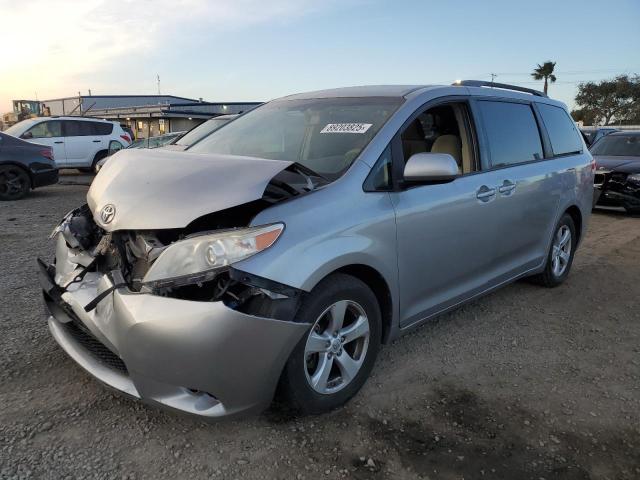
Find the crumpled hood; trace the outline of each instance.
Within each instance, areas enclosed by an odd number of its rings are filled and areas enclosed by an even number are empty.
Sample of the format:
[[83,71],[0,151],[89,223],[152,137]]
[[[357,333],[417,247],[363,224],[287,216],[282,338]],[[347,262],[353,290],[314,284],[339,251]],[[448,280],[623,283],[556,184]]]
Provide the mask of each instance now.
[[118,152],[107,161],[94,180],[87,194],[87,201],[96,223],[107,231],[182,228],[201,216],[255,200],[261,198],[270,180],[277,174],[289,166],[292,162],[225,155],[199,154],[153,149],[126,149]]
[[594,155],[594,159],[596,163],[596,169],[613,170],[625,173],[635,173],[640,172],[640,157],[630,156],[604,156]]

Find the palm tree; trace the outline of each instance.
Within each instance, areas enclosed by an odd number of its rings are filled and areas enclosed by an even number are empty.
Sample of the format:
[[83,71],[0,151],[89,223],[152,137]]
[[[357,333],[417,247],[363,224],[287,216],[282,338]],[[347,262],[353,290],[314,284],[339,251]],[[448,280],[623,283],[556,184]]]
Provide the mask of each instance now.
[[544,80],[544,93],[547,94],[548,88],[548,82],[552,83],[556,81],[556,77],[553,73],[556,63],[557,62],[547,61],[542,64],[543,65],[538,64],[531,75],[535,80]]

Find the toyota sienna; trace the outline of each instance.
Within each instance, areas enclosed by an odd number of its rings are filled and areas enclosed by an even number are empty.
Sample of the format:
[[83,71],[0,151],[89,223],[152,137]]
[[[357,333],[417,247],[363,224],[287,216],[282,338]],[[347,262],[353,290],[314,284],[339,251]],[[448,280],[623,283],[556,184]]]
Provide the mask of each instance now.
[[183,151],[122,150],[99,173],[87,193],[87,204],[67,214],[54,231],[55,262],[38,261],[51,334],[72,359],[100,381],[132,397],[205,417],[221,417],[264,409],[276,394],[299,413],[320,413],[341,405],[359,391],[372,369],[381,345],[440,314],[520,278],[530,277],[543,286],[554,287],[566,280],[591,211],[594,178],[592,158],[564,105],[539,92],[507,85],[466,81],[450,86],[389,86],[353,87],[295,95],[271,101],[235,119]]

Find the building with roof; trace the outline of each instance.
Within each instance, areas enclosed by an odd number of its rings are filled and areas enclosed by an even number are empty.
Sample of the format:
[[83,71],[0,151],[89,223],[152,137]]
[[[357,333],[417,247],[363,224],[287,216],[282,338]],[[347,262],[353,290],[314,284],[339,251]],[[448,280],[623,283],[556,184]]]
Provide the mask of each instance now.
[[88,116],[118,121],[132,129],[138,138],[145,138],[171,132],[188,130],[208,119],[220,115],[242,113],[261,104],[263,102],[206,102],[202,100],[168,95],[80,95],[73,97],[58,98],[40,101],[41,114],[53,116],[70,116]]

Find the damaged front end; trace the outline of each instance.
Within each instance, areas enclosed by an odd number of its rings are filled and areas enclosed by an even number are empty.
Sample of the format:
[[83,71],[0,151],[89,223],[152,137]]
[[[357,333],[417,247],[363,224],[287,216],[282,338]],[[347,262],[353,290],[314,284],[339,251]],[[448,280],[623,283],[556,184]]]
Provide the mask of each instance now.
[[[303,291],[235,269],[233,264],[270,247],[285,229],[284,223],[253,227],[249,226],[253,216],[271,205],[312,191],[325,183],[321,177],[314,177],[294,164],[274,177],[267,185],[262,198],[199,217],[183,228],[170,229],[106,231],[94,221],[94,213],[85,205],[69,213],[50,235],[57,238],[55,283],[63,288],[81,280],[87,272],[97,272],[113,276],[114,271],[131,292],[146,293],[184,300],[222,302],[228,307],[249,314],[293,322]],[[87,308],[96,308],[94,302]]]
[[[296,322],[296,313],[306,292],[236,269],[233,264],[272,246],[285,231],[284,223],[252,226],[251,221],[261,211],[273,204],[309,193],[322,184],[323,180],[297,168],[295,164],[289,164],[267,183],[261,197],[195,218],[180,228],[135,228],[112,229],[96,220],[100,213],[96,205],[114,200],[95,200],[69,213],[51,234],[56,243],[56,257],[53,266],[39,260],[45,301],[50,311],[49,326],[58,343],[83,367],[103,382],[134,397],[203,416],[216,417],[264,408],[270,401],[286,358],[310,325]],[[144,219],[140,225],[147,227],[151,221]],[[121,225],[132,222],[121,218]]]

